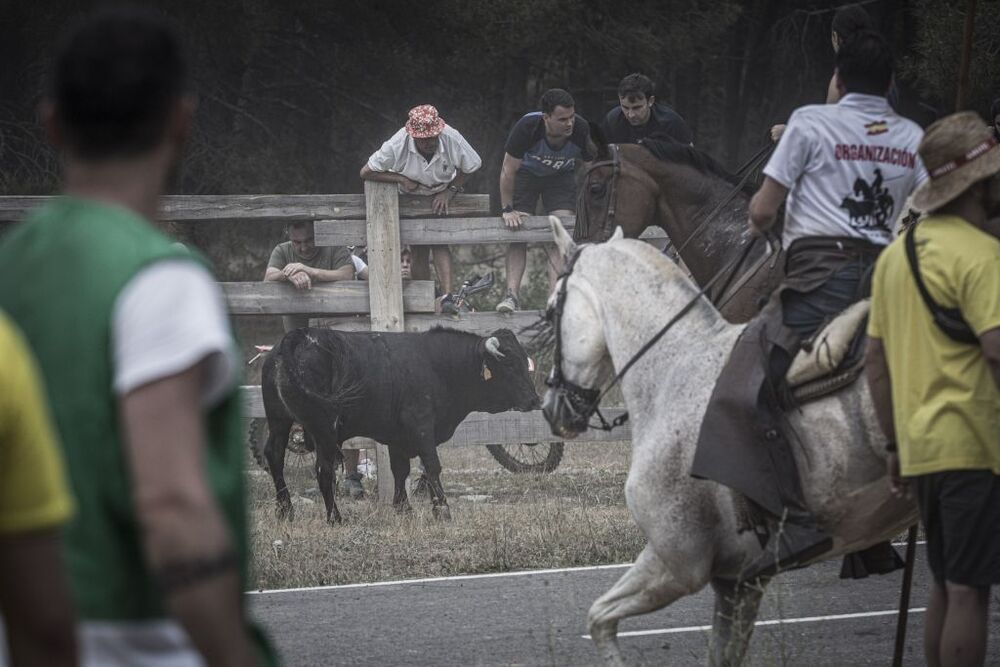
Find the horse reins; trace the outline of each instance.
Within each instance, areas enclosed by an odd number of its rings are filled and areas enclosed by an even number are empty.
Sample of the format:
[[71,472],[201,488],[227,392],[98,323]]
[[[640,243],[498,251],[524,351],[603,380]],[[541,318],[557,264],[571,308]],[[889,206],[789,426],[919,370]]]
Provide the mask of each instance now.
[[[612,235],[608,231],[609,227],[613,234],[616,209],[617,190],[616,186],[621,167],[620,149],[618,144],[607,144],[612,159],[597,162],[589,166],[584,175],[584,183],[586,187],[586,179],[593,170],[610,165],[613,171],[610,180],[610,190],[605,215],[605,221],[603,229],[605,241]],[[578,207],[577,224],[581,234],[589,233],[589,217],[586,206]],[[578,239],[583,237],[575,232],[573,236]],[[579,226],[582,221],[583,225]]]
[[[739,173],[744,173],[737,183],[723,199],[709,212],[681,245],[674,251],[679,255],[695,237],[699,235],[723,208],[731,202],[747,183],[750,177],[763,162],[768,158],[775,147],[773,143],[765,146],[740,167]],[[667,245],[664,249],[664,254],[671,248],[669,240]],[[700,210],[695,217],[702,215]]]
[[568,279],[578,259],[582,254],[583,248],[579,249],[570,260],[561,278],[562,282],[557,296],[555,308],[555,354],[552,374],[547,383],[550,388],[563,390],[571,409],[578,415],[593,413],[597,415],[600,421],[600,425],[586,424],[591,428],[608,431],[627,422],[629,415],[627,411],[608,423],[600,411],[599,404],[615,385],[619,383],[630,368],[636,363],[678,322],[699,302],[720,278],[744,262],[760,237],[754,237],[738,256],[724,266],[651,338],[634,354],[603,390],[585,388],[566,380],[562,373],[561,336],[561,322],[567,291]]

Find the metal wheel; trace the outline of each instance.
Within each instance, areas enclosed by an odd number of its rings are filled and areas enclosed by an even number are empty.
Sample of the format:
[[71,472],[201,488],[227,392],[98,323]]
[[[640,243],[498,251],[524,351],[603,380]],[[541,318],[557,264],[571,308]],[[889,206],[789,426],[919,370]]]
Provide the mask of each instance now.
[[549,442],[547,443],[524,443],[509,445],[486,445],[487,449],[494,458],[506,469],[515,473],[549,473],[557,468],[563,455],[564,444],[560,442]]
[[[286,468],[294,468],[306,466],[313,467],[315,455],[306,442],[303,431],[296,425],[291,431],[286,449],[285,462]],[[254,459],[264,470],[269,469],[264,454],[264,447],[267,441],[269,433],[266,419],[258,418],[250,420],[247,436],[247,444]]]

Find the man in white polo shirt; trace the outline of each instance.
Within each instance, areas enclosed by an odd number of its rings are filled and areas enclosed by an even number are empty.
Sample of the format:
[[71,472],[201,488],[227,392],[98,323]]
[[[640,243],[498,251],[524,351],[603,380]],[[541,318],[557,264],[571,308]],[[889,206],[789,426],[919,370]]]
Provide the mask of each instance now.
[[[692,474],[722,483],[742,493],[768,515],[769,541],[758,559],[743,570],[746,580],[770,576],[778,570],[798,566],[831,549],[832,539],[806,508],[794,456],[783,429],[784,377],[794,355],[829,319],[868,293],[867,278],[878,254],[892,239],[891,225],[909,195],[928,176],[916,151],[923,133],[917,125],[893,112],[885,97],[892,80],[892,57],[884,38],[873,31],[862,31],[838,50],[836,80],[842,96],[838,104],[805,106],[794,112],[764,172],[766,179],[750,204],[750,230],[760,235],[773,226],[782,202],[786,203],[782,243],[786,253],[785,278],[759,316],[743,332],[717,382],[701,428]],[[888,565],[875,564],[875,571],[893,570],[895,559],[890,552]]]
[[[482,161],[478,154],[457,130],[446,124],[432,105],[420,105],[410,110],[407,123],[388,140],[370,157],[360,173],[362,179],[397,183],[400,193],[433,196],[433,212],[444,215],[453,196],[463,191],[463,187],[469,176],[481,167]],[[445,245],[434,248],[433,259],[443,296],[440,304],[444,312],[455,312],[451,298],[452,281],[450,249]],[[430,280],[430,246],[416,246],[412,247],[413,261],[412,272],[414,280]]]

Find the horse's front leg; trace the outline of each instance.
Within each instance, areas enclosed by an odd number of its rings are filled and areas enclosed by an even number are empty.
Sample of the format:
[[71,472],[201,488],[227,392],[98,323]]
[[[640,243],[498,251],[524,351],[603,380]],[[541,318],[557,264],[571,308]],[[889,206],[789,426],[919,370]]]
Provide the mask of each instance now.
[[710,559],[695,553],[677,553],[675,560],[684,566],[668,567],[648,543],[633,565],[614,585],[591,606],[588,615],[588,625],[592,639],[606,665],[618,667],[625,665],[617,640],[618,623],[621,619],[658,610],[670,604],[681,597],[698,591],[709,582]]

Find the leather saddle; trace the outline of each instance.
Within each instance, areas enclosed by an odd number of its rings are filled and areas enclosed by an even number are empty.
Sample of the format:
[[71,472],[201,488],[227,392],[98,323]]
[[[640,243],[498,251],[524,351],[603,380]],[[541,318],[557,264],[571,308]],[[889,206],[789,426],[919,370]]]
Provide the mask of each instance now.
[[786,385],[793,403],[799,405],[814,400],[839,390],[855,381],[864,370],[864,355],[867,337],[865,333],[870,305],[870,299],[865,299],[852,305],[838,315],[809,340],[805,342],[793,361],[786,375]]

